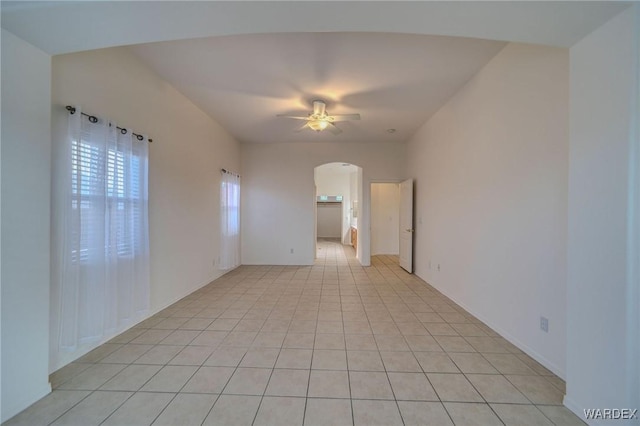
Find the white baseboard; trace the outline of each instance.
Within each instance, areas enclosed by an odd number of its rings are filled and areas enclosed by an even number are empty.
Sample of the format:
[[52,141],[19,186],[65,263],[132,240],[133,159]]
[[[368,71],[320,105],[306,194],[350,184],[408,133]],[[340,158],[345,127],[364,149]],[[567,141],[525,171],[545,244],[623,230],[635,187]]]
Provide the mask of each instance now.
[[593,424],[592,422],[590,423],[589,420],[585,419],[584,415],[583,406],[570,398],[565,394],[563,401],[563,405],[577,416],[583,421],[589,424]]

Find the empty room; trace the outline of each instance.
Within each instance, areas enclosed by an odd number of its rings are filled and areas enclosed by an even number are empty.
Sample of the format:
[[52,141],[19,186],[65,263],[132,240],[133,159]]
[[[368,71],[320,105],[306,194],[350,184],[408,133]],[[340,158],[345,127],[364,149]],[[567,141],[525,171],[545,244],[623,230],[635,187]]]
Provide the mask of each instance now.
[[1,423],[9,425],[559,425],[640,424],[640,100],[640,5],[636,2],[320,2],[238,1],[56,2],[2,1],[1,186]]

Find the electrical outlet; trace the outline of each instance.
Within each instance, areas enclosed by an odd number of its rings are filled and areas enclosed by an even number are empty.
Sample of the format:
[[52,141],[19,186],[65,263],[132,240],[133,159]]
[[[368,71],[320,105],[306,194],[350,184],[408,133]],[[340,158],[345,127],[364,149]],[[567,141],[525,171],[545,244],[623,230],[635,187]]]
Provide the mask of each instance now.
[[546,317],[541,316],[540,319],[540,329],[543,331],[548,333],[549,329],[549,325],[548,320]]
[[290,254],[293,254],[294,253],[294,249],[292,247],[290,250]]

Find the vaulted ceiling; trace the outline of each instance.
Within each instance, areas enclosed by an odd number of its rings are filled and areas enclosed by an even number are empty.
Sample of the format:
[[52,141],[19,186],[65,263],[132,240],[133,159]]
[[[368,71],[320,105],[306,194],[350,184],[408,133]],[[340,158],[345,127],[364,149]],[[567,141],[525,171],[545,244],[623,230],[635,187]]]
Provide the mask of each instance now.
[[[290,2],[214,2],[208,1],[144,2],[8,2],[2,1],[2,26],[52,55],[106,47],[129,45],[134,54],[221,124],[240,141],[249,143],[335,141],[356,142],[403,142],[503,47],[506,40],[568,47],[626,7],[624,2],[320,2],[312,1]],[[300,122],[274,117],[278,114],[307,114],[314,99],[326,100],[328,112],[336,114],[361,113],[362,121],[340,123],[343,133],[337,136],[309,131],[294,133]]]

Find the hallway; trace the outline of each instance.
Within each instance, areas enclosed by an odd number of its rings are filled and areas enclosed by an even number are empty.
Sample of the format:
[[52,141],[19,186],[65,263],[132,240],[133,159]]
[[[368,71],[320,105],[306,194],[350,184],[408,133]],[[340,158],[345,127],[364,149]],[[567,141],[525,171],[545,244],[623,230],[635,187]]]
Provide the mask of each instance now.
[[498,424],[575,425],[583,423],[562,405],[564,382],[414,275],[405,273],[390,256],[373,257],[371,268],[360,266],[351,247],[331,241],[318,241],[318,257],[314,266],[243,266],[204,287],[50,376],[55,391],[9,421],[7,425],[149,425],[207,425],[424,424],[489,425]]

